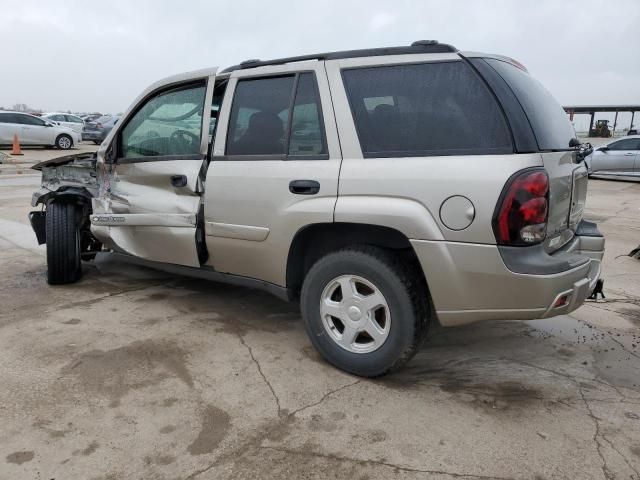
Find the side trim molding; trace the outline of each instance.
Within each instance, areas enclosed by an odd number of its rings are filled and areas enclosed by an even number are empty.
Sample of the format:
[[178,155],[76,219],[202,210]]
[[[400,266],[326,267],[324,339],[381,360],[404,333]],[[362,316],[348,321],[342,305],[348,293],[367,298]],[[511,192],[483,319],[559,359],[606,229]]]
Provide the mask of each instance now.
[[260,242],[266,240],[270,232],[269,228],[265,227],[245,225],[241,225],[213,222],[205,222],[205,229],[206,235],[211,236],[228,238],[252,241]]
[[196,224],[196,214],[161,214],[155,213],[151,214],[125,214],[111,213],[107,214],[95,213],[90,216],[91,224],[97,226],[154,226],[177,227],[188,227],[195,228]]

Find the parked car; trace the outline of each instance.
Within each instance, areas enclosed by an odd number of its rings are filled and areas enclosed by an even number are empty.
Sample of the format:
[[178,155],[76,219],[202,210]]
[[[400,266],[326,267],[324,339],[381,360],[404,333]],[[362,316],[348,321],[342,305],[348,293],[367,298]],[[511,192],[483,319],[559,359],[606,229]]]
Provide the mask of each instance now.
[[82,115],[81,118],[82,118],[84,122],[88,122],[93,121],[102,116],[104,116],[103,115],[99,113],[96,113],[92,114]]
[[609,142],[596,148],[585,160],[589,175],[607,176],[616,177],[620,176],[631,177],[640,177],[640,135],[633,135],[620,138]]
[[84,125],[84,120],[78,116],[70,114],[65,113],[53,112],[42,114],[41,118],[57,123],[59,125],[64,126],[70,128],[76,132],[81,135]]
[[19,140],[22,145],[33,145],[54,146],[61,149],[67,150],[78,144],[80,140],[78,133],[67,127],[55,124],[50,121],[26,113],[6,111],[0,111],[0,145],[12,145],[14,135],[17,135]]
[[86,122],[82,134],[82,140],[92,141],[96,144],[100,144],[106,137],[118,121],[120,117],[113,115],[104,115],[92,121]]
[[[299,304],[310,340],[325,359],[345,371],[364,376],[379,376],[402,365],[420,348],[431,322],[452,326],[483,320],[548,318],[573,311],[599,286],[604,241],[595,224],[582,220],[587,190],[587,172],[568,117],[550,94],[517,61],[494,55],[460,52],[450,45],[421,41],[411,46],[336,52],[266,61],[250,61],[219,71],[215,68],[174,76],[150,86],[129,108],[93,157],[87,154],[41,163],[42,188],[33,195],[32,205],[45,204],[46,210],[30,214],[37,236],[47,244],[48,280],[52,285],[77,281],[82,273],[81,261],[101,251],[120,252],[141,263],[179,273],[266,289]],[[207,139],[214,119],[211,145]]]

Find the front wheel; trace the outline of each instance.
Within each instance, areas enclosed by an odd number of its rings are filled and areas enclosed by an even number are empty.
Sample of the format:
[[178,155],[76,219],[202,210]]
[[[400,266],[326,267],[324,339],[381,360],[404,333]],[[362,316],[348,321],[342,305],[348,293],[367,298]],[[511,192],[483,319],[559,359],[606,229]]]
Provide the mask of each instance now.
[[47,206],[46,217],[46,238],[47,260],[47,280],[49,284],[62,284],[73,283],[80,279],[82,271],[81,266],[81,252],[78,208],[72,203],[52,202]]
[[67,150],[71,148],[73,146],[73,142],[71,137],[70,136],[65,134],[60,134],[56,139],[56,147],[63,150]]
[[417,351],[426,337],[429,322],[427,294],[419,275],[409,262],[403,262],[401,254],[373,247],[361,247],[342,250],[326,255],[311,268],[304,281],[301,296],[301,308],[307,332],[314,346],[325,359],[338,368],[357,375],[368,377],[380,376],[404,365]]

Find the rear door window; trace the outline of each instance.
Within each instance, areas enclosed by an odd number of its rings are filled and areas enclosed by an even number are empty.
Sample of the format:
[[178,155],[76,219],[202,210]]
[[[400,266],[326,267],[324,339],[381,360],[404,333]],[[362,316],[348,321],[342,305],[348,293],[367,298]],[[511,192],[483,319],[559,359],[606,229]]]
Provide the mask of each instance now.
[[509,130],[499,106],[484,84],[468,65],[459,61],[348,69],[343,71],[343,77],[364,157],[384,157],[513,153],[513,146]]
[[506,81],[522,106],[534,132],[540,150],[568,150],[570,140],[576,136],[574,129],[564,110],[546,88],[528,73],[520,68],[502,60],[487,58],[486,62],[497,71],[500,76]]
[[284,155],[286,151],[286,133],[288,129],[289,111],[295,76],[291,75],[285,77],[265,78],[241,80],[237,83],[230,119],[230,126],[227,138],[227,155]]
[[314,75],[306,72],[293,75],[244,79],[239,80],[235,90],[227,136],[226,154],[233,156],[264,156],[295,159],[325,158],[327,151],[319,97]]
[[319,100],[313,76],[311,73],[304,73],[299,76],[293,111],[291,117],[291,129],[288,152],[289,156],[307,155],[311,154],[318,155],[327,153],[321,116]]

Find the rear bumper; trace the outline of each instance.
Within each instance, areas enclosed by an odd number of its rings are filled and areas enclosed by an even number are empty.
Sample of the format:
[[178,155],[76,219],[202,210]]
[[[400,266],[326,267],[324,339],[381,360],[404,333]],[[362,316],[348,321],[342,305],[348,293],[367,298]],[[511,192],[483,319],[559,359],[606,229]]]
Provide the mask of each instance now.
[[524,320],[545,318],[568,313],[578,308],[593,291],[601,274],[601,263],[604,252],[604,238],[596,229],[583,235],[577,234],[571,242],[561,250],[550,256],[538,247],[519,247],[521,253],[515,265],[509,255],[503,256],[500,248],[494,245],[472,244],[453,242],[415,240],[411,241],[425,274],[438,318],[442,326],[452,326],[493,319],[510,320]]
[[81,135],[83,141],[104,140],[105,134],[104,136],[103,132],[97,131],[84,131],[84,129]]

